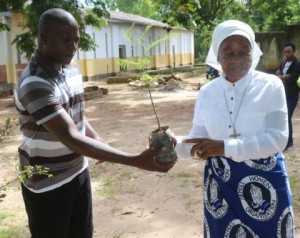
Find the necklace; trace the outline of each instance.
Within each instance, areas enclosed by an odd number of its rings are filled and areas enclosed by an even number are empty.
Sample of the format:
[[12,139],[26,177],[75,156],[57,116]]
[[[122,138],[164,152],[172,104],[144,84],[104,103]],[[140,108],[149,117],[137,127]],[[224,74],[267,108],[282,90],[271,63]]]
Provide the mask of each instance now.
[[239,115],[240,110],[242,105],[251,80],[250,79],[242,94],[242,96],[237,108],[237,110],[234,118],[232,118],[232,113],[230,113],[230,111],[226,96],[225,89],[224,92],[224,96],[226,108],[227,112],[229,116],[230,122],[233,128],[233,132],[230,136],[229,134],[229,138],[237,138],[241,136],[241,134],[237,132],[236,127],[236,122]]

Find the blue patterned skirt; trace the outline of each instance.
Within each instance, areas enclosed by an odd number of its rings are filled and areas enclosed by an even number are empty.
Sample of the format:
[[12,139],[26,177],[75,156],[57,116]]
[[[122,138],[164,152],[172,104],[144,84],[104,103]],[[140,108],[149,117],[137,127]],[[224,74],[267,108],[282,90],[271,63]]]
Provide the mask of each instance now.
[[290,238],[294,238],[294,223],[292,207],[292,197],[283,154],[279,153],[274,156],[266,159],[254,160],[250,160],[239,163],[224,157],[213,157],[208,160],[205,167],[204,186],[204,212],[205,216],[204,221],[204,237],[209,238]]

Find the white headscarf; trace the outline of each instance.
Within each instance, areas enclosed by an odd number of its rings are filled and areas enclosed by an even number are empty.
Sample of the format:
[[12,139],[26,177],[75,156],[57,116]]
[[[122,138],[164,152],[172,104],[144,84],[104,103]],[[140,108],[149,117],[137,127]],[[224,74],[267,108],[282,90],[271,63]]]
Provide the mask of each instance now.
[[239,35],[244,37],[249,40],[252,50],[251,49],[252,57],[252,61],[251,70],[255,69],[259,62],[262,52],[259,47],[255,41],[255,34],[252,29],[249,25],[243,22],[236,20],[227,20],[217,25],[213,33],[211,45],[206,59],[206,64],[216,69],[220,72],[222,72],[222,68],[218,61],[218,54],[219,48],[222,42],[227,38],[233,35]]

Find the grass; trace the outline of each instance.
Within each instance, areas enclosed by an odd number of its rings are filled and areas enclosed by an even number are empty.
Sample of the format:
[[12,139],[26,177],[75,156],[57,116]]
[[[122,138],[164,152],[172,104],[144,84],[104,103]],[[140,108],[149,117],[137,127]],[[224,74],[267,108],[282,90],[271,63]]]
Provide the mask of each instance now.
[[299,208],[300,206],[300,195],[299,197],[297,190],[298,192],[299,188],[298,176],[294,175],[290,175],[289,178],[291,188],[293,196],[293,202],[295,207]]
[[[120,237],[124,234],[122,233],[117,233],[112,235],[114,236],[111,238],[122,238]],[[1,238],[1,237],[0,236],[0,238]]]
[[26,235],[25,235],[23,230],[21,228],[12,226],[4,227],[0,226],[0,238],[26,238]]
[[110,177],[102,177],[100,180],[100,181],[96,188],[96,195],[101,197],[108,198],[113,198],[117,192],[116,185],[115,181]]
[[286,158],[285,158],[287,162],[292,162],[297,160],[297,156],[295,155],[286,155]]
[[0,214],[0,225],[2,225],[4,221],[8,218],[13,217],[13,215],[7,212],[3,211],[1,211]]
[[191,184],[191,182],[193,179],[194,175],[188,172],[179,172],[174,174],[171,176],[177,178],[180,183],[179,186],[181,187],[185,187]]
[[133,178],[134,177],[132,173],[133,172],[127,171],[123,171],[120,175],[120,179],[123,180],[127,180],[125,179],[129,180]]
[[19,226],[14,223],[15,215],[6,211],[1,211],[0,214],[0,238],[26,238],[26,232],[24,232],[24,228],[23,228]]
[[195,176],[191,173],[187,172],[179,172],[175,174],[174,173],[174,177],[181,178],[191,178]]

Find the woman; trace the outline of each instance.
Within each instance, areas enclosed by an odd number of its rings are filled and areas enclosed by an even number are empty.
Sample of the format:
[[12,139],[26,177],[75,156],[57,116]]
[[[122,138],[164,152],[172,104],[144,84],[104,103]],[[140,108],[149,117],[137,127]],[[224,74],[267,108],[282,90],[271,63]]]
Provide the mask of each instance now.
[[196,102],[193,122],[193,126],[187,140],[177,144],[176,149],[179,157],[188,157],[187,153],[202,159],[206,161],[204,183],[204,197],[205,217],[204,221],[205,237],[215,238],[248,237],[272,238],[279,237],[294,237],[294,231],[293,216],[291,204],[291,194],[284,159],[282,152],[286,145],[288,136],[287,112],[284,89],[281,80],[275,76],[254,70],[262,53],[255,42],[255,35],[250,26],[242,22],[234,20],[229,20],[218,25],[213,33],[212,42],[207,59],[207,64],[217,69],[222,75],[201,88]]

